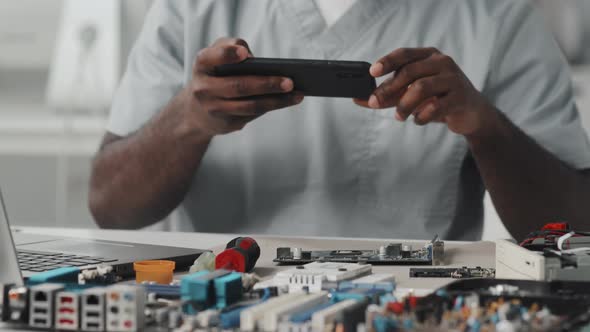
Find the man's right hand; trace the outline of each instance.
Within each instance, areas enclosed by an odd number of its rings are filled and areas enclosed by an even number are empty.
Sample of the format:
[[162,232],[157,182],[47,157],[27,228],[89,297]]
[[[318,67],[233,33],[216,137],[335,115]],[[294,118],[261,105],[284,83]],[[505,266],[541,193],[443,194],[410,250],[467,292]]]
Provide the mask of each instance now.
[[195,121],[190,123],[197,127],[207,136],[212,136],[228,133],[242,129],[246,124],[267,112],[297,104],[303,100],[303,94],[293,91],[294,85],[292,79],[285,77],[263,76],[236,76],[218,77],[213,75],[214,67],[224,64],[238,63],[252,56],[247,43],[240,39],[220,38],[212,45],[200,51],[197,56],[193,69],[193,80],[185,89],[185,100],[191,114],[190,119]]

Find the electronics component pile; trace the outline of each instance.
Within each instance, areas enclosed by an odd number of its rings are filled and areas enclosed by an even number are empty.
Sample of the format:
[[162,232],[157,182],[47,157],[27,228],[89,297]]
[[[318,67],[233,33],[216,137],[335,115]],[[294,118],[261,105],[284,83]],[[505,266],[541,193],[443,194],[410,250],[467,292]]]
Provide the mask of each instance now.
[[545,331],[574,330],[588,323],[590,300],[590,283],[563,282],[554,285],[545,282],[484,279],[459,280],[421,299],[409,291],[398,290],[392,275],[373,274],[371,265],[354,263],[313,263],[282,271],[269,280],[258,282],[256,275],[220,269],[212,271],[204,270],[184,276],[181,280],[169,285],[149,284],[119,284],[106,286],[101,284],[58,282],[66,274],[54,272],[51,282],[24,286],[5,285],[3,293],[4,297],[2,319],[16,327],[31,327],[44,330],[81,331],[347,331],[423,331],[427,330],[460,331]]
[[[169,284],[119,282],[119,278],[107,265],[91,271],[81,271],[74,267],[66,267],[38,274],[28,279],[25,285],[2,285],[2,321],[17,329],[72,331],[371,331],[497,331],[501,332],[532,331],[590,331],[590,281],[547,281],[495,279],[499,274],[493,268],[471,267],[410,267],[410,278],[456,278],[460,279],[426,295],[397,287],[394,274],[373,273],[373,265],[384,264],[438,265],[444,262],[444,244],[436,238],[419,249],[395,243],[382,246],[376,250],[348,250],[316,251],[297,248],[278,248],[276,262],[282,265],[293,265],[264,280],[251,272],[260,254],[260,248],[252,238],[237,238],[229,242],[225,250],[217,255],[206,253],[199,257],[187,275]],[[550,250],[566,255],[577,254],[578,250],[571,252],[571,231],[543,232],[543,240],[556,245],[534,255],[543,259],[554,258],[554,253],[545,254]],[[541,234],[523,244],[538,244]],[[522,258],[518,251],[513,250],[512,259]],[[528,254],[530,250],[514,245]],[[529,265],[535,265],[538,261],[529,261]],[[550,241],[545,235],[554,236]]]
[[544,226],[541,230],[530,233],[525,240],[518,244],[505,240],[497,240],[496,245],[496,278],[504,278],[551,281],[556,280],[590,281],[590,233],[572,230],[567,223],[551,223]]

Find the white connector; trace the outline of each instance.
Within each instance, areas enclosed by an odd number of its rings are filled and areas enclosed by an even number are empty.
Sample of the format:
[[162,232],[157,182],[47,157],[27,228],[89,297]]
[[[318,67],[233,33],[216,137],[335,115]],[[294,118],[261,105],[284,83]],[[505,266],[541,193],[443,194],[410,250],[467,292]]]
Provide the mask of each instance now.
[[72,291],[62,291],[57,293],[55,303],[55,326],[57,330],[70,330],[75,331],[80,329],[80,293]]
[[328,292],[323,291],[318,293],[306,295],[306,296],[294,299],[288,303],[285,303],[274,307],[265,312],[262,323],[262,331],[277,331],[280,322],[284,319],[288,319],[290,315],[301,311],[306,308],[310,308],[329,302]]
[[80,297],[81,307],[80,311],[81,329],[84,331],[105,331],[105,325],[106,314],[105,309],[105,289],[101,287],[86,289],[82,292]]
[[144,325],[144,318],[145,300],[146,296],[144,288],[133,285],[117,285],[106,288],[106,331],[139,331],[143,329]]
[[266,312],[285,303],[289,303],[295,300],[306,296],[307,294],[303,292],[297,293],[292,293],[272,298],[262,303],[246,309],[240,313],[240,330],[245,331],[255,331],[262,325],[262,321]]
[[46,329],[54,327],[55,294],[64,288],[62,284],[43,284],[31,287],[29,294],[30,307],[29,308],[29,324],[31,327],[44,328]]

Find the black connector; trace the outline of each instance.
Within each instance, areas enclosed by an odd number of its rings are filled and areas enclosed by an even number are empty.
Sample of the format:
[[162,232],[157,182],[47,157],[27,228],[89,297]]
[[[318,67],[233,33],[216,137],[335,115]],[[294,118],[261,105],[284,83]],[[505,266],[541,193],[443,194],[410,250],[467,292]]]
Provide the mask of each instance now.
[[99,302],[99,297],[96,295],[88,295],[86,299],[86,304],[89,305],[98,305],[100,301]]
[[46,293],[42,291],[39,291],[35,293],[34,297],[34,301],[37,302],[46,302],[47,300],[47,295]]

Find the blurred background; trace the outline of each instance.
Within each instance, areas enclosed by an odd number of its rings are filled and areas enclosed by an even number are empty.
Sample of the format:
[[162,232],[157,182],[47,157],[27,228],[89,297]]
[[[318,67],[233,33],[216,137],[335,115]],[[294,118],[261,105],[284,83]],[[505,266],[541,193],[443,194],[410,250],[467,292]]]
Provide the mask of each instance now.
[[[140,29],[152,0],[21,0],[0,2],[0,181],[13,225],[96,228],[87,208],[87,195],[91,160],[102,137],[111,96],[124,69],[126,57]],[[576,96],[585,127],[590,133],[590,19],[590,0],[538,0],[534,3],[542,10],[553,33],[571,64],[573,78],[576,86]],[[508,236],[487,196],[484,239],[494,239]]]

